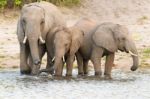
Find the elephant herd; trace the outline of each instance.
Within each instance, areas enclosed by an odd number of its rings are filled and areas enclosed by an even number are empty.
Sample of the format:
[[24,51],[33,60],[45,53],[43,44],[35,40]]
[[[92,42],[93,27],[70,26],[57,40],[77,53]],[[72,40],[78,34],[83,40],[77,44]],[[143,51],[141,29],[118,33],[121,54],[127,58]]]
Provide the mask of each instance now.
[[[74,61],[77,60],[78,68],[78,75],[84,76],[88,74],[88,63],[90,59],[93,64],[95,72],[95,76],[102,76],[101,63],[101,58],[106,55],[104,74],[106,78],[111,78],[111,72],[114,60],[115,52],[118,50],[131,54],[133,61],[133,65],[131,68],[132,71],[135,71],[138,67],[139,63],[138,54],[135,44],[132,39],[126,27],[122,25],[109,22],[99,24],[94,20],[90,18],[83,18],[81,19],[71,27],[66,27],[66,22],[62,14],[57,7],[50,3],[46,2],[38,2],[32,3],[26,5],[22,8],[20,17],[18,21],[17,28],[17,35],[20,46],[20,70],[21,74],[37,75],[41,72],[47,72],[54,75],[58,77],[62,76],[63,71],[64,63],[66,63],[66,76],[72,76],[73,64]],[[47,54],[47,62],[46,69],[40,70],[41,62],[42,58],[46,52]]]

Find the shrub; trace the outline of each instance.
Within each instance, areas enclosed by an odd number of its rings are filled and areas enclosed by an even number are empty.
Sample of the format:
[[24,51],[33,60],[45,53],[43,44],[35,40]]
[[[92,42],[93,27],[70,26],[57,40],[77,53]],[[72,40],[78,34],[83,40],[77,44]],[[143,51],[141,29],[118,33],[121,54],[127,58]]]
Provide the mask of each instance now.
[[[21,6],[25,4],[23,3],[29,3],[39,1],[45,1],[50,2],[56,5],[61,6],[70,6],[68,7],[74,6],[80,4],[80,0],[0,0],[0,8],[3,9],[7,6],[6,5],[11,7],[9,8],[16,7],[21,7]],[[12,5],[9,5],[10,4]]]
[[3,10],[7,3],[6,0],[1,0],[0,3],[0,8]]

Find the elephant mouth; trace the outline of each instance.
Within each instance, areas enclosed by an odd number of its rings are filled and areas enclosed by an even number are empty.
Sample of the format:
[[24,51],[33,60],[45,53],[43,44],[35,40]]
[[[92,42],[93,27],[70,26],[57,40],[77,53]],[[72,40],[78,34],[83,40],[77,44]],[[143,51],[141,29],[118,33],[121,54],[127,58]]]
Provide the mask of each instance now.
[[122,52],[130,53],[129,52],[125,47],[118,49]]

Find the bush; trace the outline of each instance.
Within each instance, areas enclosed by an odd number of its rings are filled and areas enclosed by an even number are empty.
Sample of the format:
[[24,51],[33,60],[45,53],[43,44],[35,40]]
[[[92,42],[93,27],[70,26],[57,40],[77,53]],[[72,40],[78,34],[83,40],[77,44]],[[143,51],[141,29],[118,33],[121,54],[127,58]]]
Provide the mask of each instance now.
[[[56,5],[61,6],[72,6],[80,4],[80,0],[49,0],[49,2],[50,2]],[[47,0],[47,1],[48,1],[48,0]]]
[[61,6],[70,6],[68,7],[74,6],[80,4],[80,0],[0,0],[0,8],[3,9],[6,7],[10,8],[17,7],[21,7],[21,6],[25,4],[23,3],[29,3],[39,1],[45,1],[50,2],[56,5]]
[[0,3],[0,8],[3,10],[7,3],[6,0],[1,0]]

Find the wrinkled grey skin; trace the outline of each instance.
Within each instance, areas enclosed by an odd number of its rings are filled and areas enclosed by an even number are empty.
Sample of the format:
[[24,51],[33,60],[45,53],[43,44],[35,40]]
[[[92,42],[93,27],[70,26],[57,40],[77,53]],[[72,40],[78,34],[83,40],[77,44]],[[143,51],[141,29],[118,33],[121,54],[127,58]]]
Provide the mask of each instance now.
[[[77,58],[83,59],[83,64],[80,62],[79,65],[81,68],[79,71],[80,74],[83,73],[87,74],[87,68],[86,67],[83,68],[86,68],[85,70],[82,70],[83,66],[86,66],[88,61],[91,60],[94,66],[96,76],[101,76],[102,73],[101,68],[101,58],[104,56],[106,56],[105,69],[104,74],[106,78],[110,79],[111,77],[111,72],[114,60],[115,52],[118,50],[128,53],[130,51],[135,54],[138,55],[138,53],[135,45],[133,41],[128,32],[128,29],[124,26],[116,24],[110,23],[103,23],[103,24],[96,26],[92,31],[88,32],[86,32],[84,38],[83,42],[83,46],[81,46],[78,52]],[[138,68],[139,62],[138,56],[132,55],[131,54],[133,61],[133,65],[131,68],[132,71],[134,71]],[[78,22],[78,27],[81,27],[79,23]],[[81,23],[83,21],[84,22],[82,19]]]
[[[94,22],[96,21],[90,18],[86,18],[86,17],[81,19],[73,26],[75,26],[84,32],[84,37],[82,46],[80,48],[79,52],[76,53],[78,68],[78,74],[81,75],[88,74],[88,64],[90,57],[90,55],[92,47],[92,41],[89,39],[91,35],[92,34],[88,32],[92,31],[97,25],[97,22]],[[84,51],[84,53],[80,53],[80,51]]]
[[[54,65],[55,75],[56,76],[62,76],[63,66],[64,65],[63,62],[63,57],[65,57],[65,59],[67,70],[66,76],[71,76],[72,74],[73,63],[75,55],[76,51],[77,52],[83,41],[83,39],[84,33],[75,27],[68,27],[70,28],[63,27],[59,27],[54,30],[53,34],[48,34],[47,36],[46,43],[49,57],[55,57]],[[47,71],[48,73],[48,70],[41,70],[43,71]],[[53,45],[53,49],[52,47]]]
[[[44,2],[38,2],[34,3],[31,3],[27,5],[25,5],[22,9],[20,17],[18,21],[17,29],[17,33],[18,39],[20,46],[20,70],[21,74],[37,74],[40,68],[41,60],[46,50],[46,46],[42,41],[43,40],[44,41],[46,39],[47,33],[51,33],[55,27],[62,25],[66,25],[65,24],[63,17],[61,13],[57,8],[57,7],[50,3]],[[50,67],[51,63],[51,61],[47,61],[50,63],[47,63],[47,67]],[[25,40],[25,35],[27,38],[27,40]],[[39,39],[41,36],[41,40]],[[48,58],[48,60],[52,60],[50,59]]]

